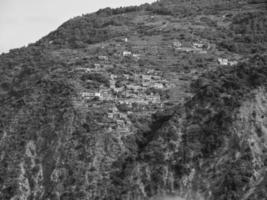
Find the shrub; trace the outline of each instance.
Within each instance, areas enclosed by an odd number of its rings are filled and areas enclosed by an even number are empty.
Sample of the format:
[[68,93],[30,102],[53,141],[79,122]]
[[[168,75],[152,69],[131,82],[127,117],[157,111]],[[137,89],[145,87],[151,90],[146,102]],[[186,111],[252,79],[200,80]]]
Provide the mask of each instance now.
[[109,78],[102,74],[98,73],[93,73],[89,74],[84,74],[81,76],[81,80],[83,81],[90,80],[98,82],[103,84],[107,87],[111,86],[110,85]]

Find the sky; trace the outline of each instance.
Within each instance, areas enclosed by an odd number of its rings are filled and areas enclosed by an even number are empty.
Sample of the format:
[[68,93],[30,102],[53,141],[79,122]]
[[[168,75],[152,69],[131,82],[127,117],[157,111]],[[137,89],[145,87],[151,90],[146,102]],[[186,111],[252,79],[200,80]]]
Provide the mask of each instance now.
[[145,3],[151,3],[156,0],[0,0],[0,53],[7,52],[11,49],[25,46],[36,41],[58,27],[64,22],[73,17],[97,11],[102,8],[109,7],[114,8],[123,6],[138,5]]

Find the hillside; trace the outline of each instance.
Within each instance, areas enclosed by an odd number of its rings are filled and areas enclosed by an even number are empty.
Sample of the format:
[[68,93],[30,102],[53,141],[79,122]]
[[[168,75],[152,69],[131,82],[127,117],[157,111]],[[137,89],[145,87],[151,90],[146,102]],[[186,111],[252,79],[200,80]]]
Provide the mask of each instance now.
[[0,55],[0,198],[6,200],[194,200],[267,200],[267,98],[266,94],[267,76],[267,1],[258,0],[162,0],[151,4],[114,9],[106,8],[93,13],[73,18],[63,24],[56,30],[27,47],[12,50],[8,53]]

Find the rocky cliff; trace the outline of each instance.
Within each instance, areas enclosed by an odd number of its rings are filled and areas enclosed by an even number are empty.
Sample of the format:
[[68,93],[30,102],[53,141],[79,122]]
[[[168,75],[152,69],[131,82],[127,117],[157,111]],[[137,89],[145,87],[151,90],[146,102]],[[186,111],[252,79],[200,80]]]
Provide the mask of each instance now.
[[94,13],[71,19],[37,42],[21,49],[14,49],[0,57],[0,199],[7,200],[172,200],[265,200],[267,196],[267,99],[266,94],[267,66],[267,4],[263,1],[225,1],[219,0],[183,1],[163,0],[152,4],[114,9],[106,8]]

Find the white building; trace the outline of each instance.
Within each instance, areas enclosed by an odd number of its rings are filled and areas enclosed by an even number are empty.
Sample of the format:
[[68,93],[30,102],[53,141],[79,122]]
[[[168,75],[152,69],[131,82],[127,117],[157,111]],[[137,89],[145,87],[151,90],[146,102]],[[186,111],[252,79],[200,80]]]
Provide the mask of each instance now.
[[160,97],[158,96],[147,96],[146,98],[149,102],[154,103],[158,103],[160,101]]
[[237,65],[239,63],[236,61],[229,61],[229,65],[232,66]]
[[204,44],[200,43],[193,43],[193,47],[196,48],[204,48]]
[[154,85],[154,88],[160,89],[163,89],[164,87],[165,86],[161,83],[154,83],[153,87]]
[[182,43],[178,41],[174,41],[173,44],[174,47],[177,48],[182,46]]
[[228,59],[222,58],[218,58],[218,60],[219,64],[224,66],[227,65],[228,65]]
[[134,59],[135,58],[137,60],[141,59],[140,58],[140,54],[134,54],[132,55]]
[[116,121],[118,125],[119,126],[123,127],[125,125],[124,120],[119,120],[119,119]]
[[142,79],[148,81],[150,81],[152,77],[151,75],[142,75]]
[[84,98],[89,99],[96,97],[100,98],[101,100],[102,96],[101,93],[97,92],[82,92],[81,96]]
[[131,56],[133,54],[129,51],[123,51],[123,55],[124,57],[129,56]]
[[116,76],[118,75],[111,74],[110,77],[112,80],[118,77]]
[[94,95],[95,97],[99,97],[100,98],[101,97],[101,93],[100,92],[96,92]]
[[81,96],[84,98],[93,98],[95,95],[93,91],[93,93],[91,92],[82,92]]
[[238,64],[238,61],[230,61],[227,59],[222,58],[218,58],[218,61],[220,65],[225,65],[223,66],[228,65],[233,66]]
[[108,118],[113,119],[114,115],[114,113],[108,113]]

